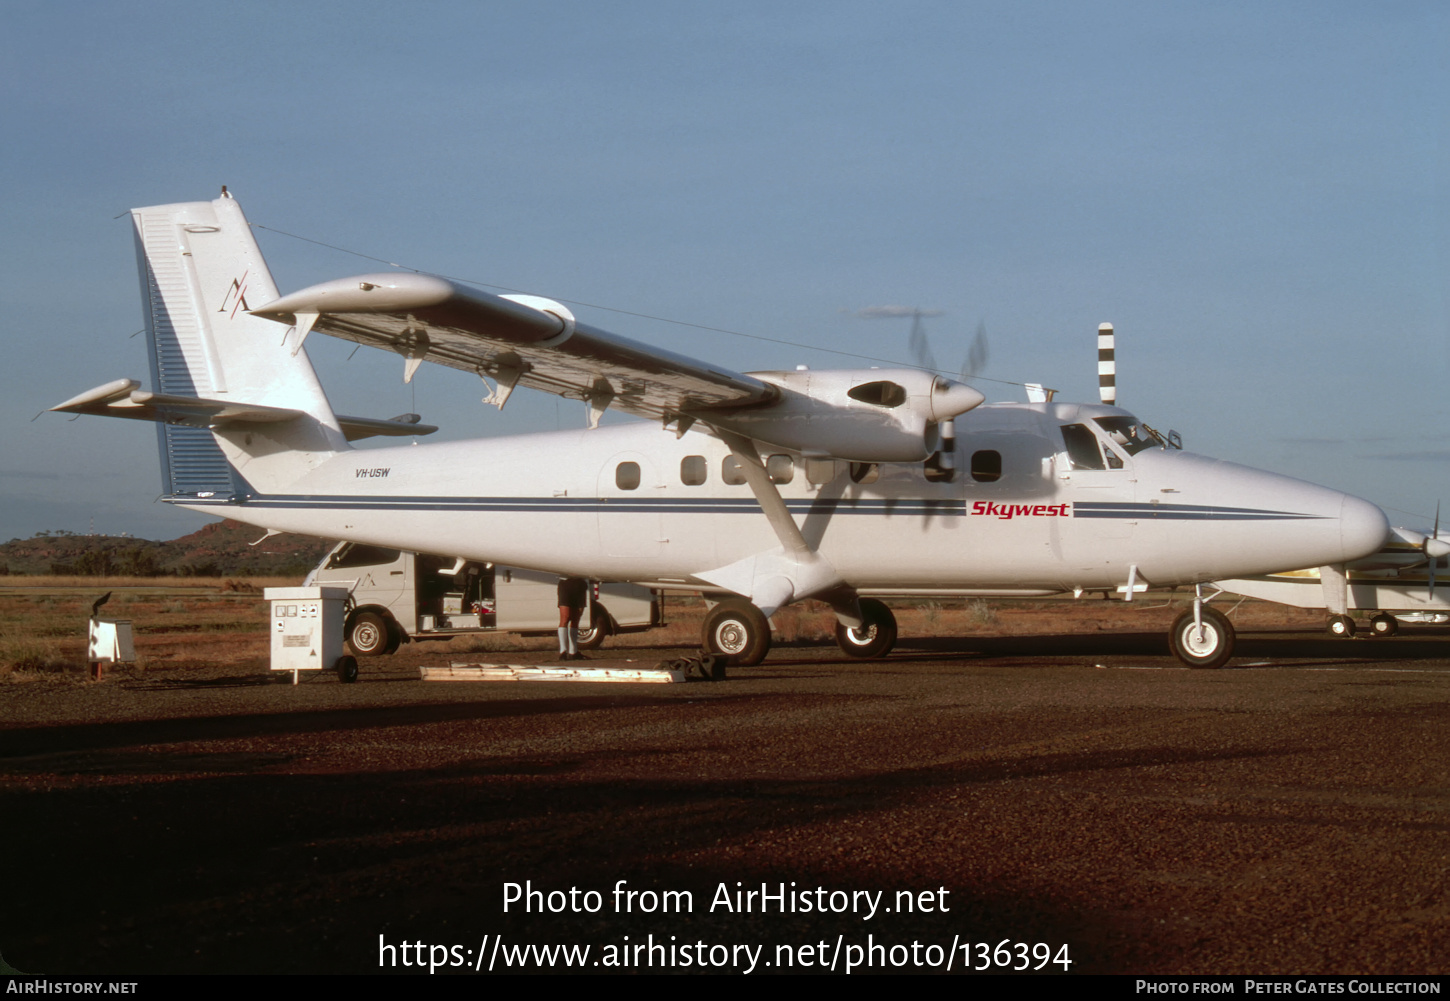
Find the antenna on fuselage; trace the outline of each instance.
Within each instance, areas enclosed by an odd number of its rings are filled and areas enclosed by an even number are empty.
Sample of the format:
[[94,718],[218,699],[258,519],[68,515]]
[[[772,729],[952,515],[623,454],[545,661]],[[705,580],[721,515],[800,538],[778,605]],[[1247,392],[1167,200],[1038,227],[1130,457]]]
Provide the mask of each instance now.
[[1101,323],[1098,329],[1098,366],[1101,402],[1105,405],[1116,405],[1115,333],[1112,323]]

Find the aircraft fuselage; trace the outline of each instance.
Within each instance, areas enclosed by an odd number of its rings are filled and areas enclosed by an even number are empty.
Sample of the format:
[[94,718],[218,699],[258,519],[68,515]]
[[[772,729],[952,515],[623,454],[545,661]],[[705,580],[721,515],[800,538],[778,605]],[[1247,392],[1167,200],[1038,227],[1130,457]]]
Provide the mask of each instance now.
[[[1383,512],[1365,501],[1309,483],[1170,448],[1116,440],[1104,424],[1137,423],[1126,411],[1101,406],[1040,403],[985,405],[957,419],[956,478],[932,481],[922,463],[852,464],[762,448],[776,485],[806,539],[861,593],[1038,593],[1119,588],[1133,575],[1138,584],[1172,586],[1356,559],[1378,550],[1389,531]],[[170,498],[174,503],[266,527],[568,574],[709,589],[696,575],[779,545],[749,486],[732,473],[731,451],[717,437],[694,430],[680,437],[644,422],[586,430],[340,452],[322,462],[284,493]]]

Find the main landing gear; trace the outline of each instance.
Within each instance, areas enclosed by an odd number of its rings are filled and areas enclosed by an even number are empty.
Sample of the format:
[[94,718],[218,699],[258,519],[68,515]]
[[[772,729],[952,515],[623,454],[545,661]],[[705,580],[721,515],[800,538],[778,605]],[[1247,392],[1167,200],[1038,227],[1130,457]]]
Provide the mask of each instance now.
[[[756,606],[743,598],[732,598],[720,602],[709,611],[704,619],[702,645],[706,651],[724,659],[731,666],[744,667],[758,665],[769,652],[771,641],[769,622]],[[873,599],[861,599],[859,603],[863,620],[862,626],[857,630],[837,623],[836,638],[841,651],[854,658],[869,659],[885,657],[891,650],[897,638],[897,624],[893,613],[883,602]]]
[[721,601],[706,614],[703,627],[703,646],[710,653],[724,658],[730,666],[748,667],[759,664],[769,651],[771,643],[770,627],[767,619],[755,605],[744,599],[736,598]]
[[1170,630],[1170,645],[1175,656],[1188,667],[1212,669],[1221,667],[1232,657],[1236,639],[1235,631],[1226,616],[1214,609],[1208,608],[1202,596],[1202,589],[1199,585],[1195,590],[1194,606],[1179,615]]
[[[1354,619],[1346,614],[1330,614],[1326,620],[1326,629],[1329,634],[1337,638],[1353,638],[1356,633],[1356,624]],[[1393,637],[1398,631],[1398,622],[1395,617],[1387,613],[1380,612],[1371,618],[1369,625],[1371,635],[1378,637]]]

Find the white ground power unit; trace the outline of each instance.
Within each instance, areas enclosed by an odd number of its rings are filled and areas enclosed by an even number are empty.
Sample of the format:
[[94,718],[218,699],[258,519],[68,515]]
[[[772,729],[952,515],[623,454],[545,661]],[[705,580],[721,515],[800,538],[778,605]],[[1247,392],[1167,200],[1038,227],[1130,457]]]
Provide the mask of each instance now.
[[348,589],[333,587],[296,587],[292,588],[266,588],[264,594],[271,606],[271,669],[275,671],[291,671],[296,685],[300,671],[331,669],[336,671],[340,680],[349,683],[356,681],[358,670],[356,660],[344,652],[343,641],[344,608],[348,597]]

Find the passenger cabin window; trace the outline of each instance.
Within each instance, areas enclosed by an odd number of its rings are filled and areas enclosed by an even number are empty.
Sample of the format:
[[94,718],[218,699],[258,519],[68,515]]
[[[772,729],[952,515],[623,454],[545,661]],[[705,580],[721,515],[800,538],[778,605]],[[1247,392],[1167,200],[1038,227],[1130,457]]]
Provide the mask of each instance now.
[[1000,453],[995,450],[980,450],[973,453],[971,460],[971,477],[978,482],[994,482],[1001,478],[1002,470],[1002,461]]
[[640,467],[637,463],[630,461],[619,463],[616,469],[616,486],[622,490],[634,490],[638,488],[641,482]]
[[876,482],[879,478],[880,472],[878,463],[858,462],[851,462],[850,467],[850,479],[859,484],[870,484]]
[[814,459],[808,458],[804,460],[805,474],[809,483],[818,486],[831,482],[836,477],[836,461],[831,459]]
[[707,480],[707,462],[704,456],[692,455],[684,457],[681,461],[680,476],[683,484],[692,486],[704,484]]
[[1089,428],[1081,424],[1062,425],[1061,430],[1073,469],[1101,469],[1105,468],[1098,440]]
[[861,402],[886,408],[894,408],[904,403],[907,398],[906,390],[897,383],[882,380],[858,385],[847,392],[848,397]]
[[772,454],[766,461],[766,469],[771,481],[777,484],[787,484],[792,481],[794,474],[794,462],[791,456],[784,454]]
[[747,482],[736,458],[732,455],[726,457],[722,460],[721,473],[723,482],[728,485],[739,485]]

